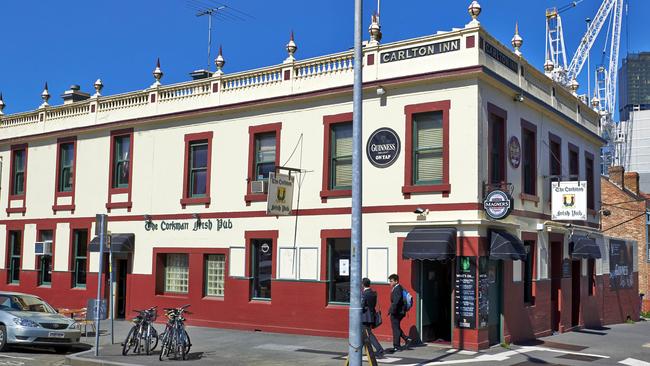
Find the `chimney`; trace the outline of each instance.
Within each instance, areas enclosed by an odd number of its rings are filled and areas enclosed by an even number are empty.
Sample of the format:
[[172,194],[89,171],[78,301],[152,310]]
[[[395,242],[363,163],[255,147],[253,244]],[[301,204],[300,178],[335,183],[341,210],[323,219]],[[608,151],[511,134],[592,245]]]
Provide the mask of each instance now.
[[65,91],[61,96],[64,102],[64,105],[79,101],[85,100],[89,98],[91,94],[80,91],[80,86],[75,84],[70,86],[70,89]]
[[625,188],[632,192],[638,196],[639,194],[639,174],[636,172],[625,172],[624,175],[624,182]]
[[621,188],[623,188],[624,180],[624,167],[620,166],[613,166],[608,169],[609,177],[609,181],[615,184]]

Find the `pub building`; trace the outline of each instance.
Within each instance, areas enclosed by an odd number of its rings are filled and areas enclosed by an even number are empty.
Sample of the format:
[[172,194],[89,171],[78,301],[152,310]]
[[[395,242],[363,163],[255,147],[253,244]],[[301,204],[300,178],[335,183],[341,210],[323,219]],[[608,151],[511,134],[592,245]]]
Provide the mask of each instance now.
[[[351,144],[353,57],[351,50],[300,61],[293,35],[286,46],[287,58],[276,65],[230,74],[225,71],[225,55],[220,51],[214,72],[194,73],[195,80],[165,86],[162,62],[156,65],[153,84],[142,90],[112,96],[100,94],[104,83],[97,79],[92,96],[76,86],[65,92],[63,105],[49,105],[50,92],[45,88],[39,108],[21,113],[0,114],[0,208],[0,289],[36,294],[59,308],[80,308],[95,296],[101,259],[103,289],[116,317],[131,317],[133,309],[192,305],[189,324],[237,329],[347,337],[350,284]],[[575,90],[567,90],[527,62],[521,51],[522,40],[518,33],[513,39],[514,52],[490,35],[479,23],[480,5],[472,1],[467,26],[383,45],[377,17],[372,21],[369,40],[363,49],[363,275],[372,279],[384,315],[389,307],[388,275],[395,272],[416,301],[401,325],[414,338],[471,350],[578,329],[639,318],[635,243],[599,233],[600,196],[598,114],[578,98]],[[101,258],[95,229],[95,214],[107,214],[111,241]],[[583,187],[558,198],[565,209],[552,214],[552,193],[561,183]],[[380,339],[390,340],[390,327],[386,324],[375,330]],[[108,249],[113,253],[113,282],[108,286]]]

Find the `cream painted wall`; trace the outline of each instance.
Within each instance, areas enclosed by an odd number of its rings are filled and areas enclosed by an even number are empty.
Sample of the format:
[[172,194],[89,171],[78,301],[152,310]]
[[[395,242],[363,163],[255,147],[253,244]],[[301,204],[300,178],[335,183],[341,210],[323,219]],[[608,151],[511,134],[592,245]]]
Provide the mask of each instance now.
[[7,247],[7,234],[6,225],[0,225],[0,268],[4,270],[7,266],[7,256],[8,252]]
[[69,271],[69,261],[71,240],[70,231],[70,225],[67,223],[58,223],[56,229],[56,233],[54,247],[54,271]]

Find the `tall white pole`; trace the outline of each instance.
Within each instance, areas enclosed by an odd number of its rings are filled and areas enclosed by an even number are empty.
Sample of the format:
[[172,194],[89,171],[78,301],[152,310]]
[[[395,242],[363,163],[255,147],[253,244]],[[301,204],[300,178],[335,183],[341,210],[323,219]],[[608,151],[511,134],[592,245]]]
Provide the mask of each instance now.
[[362,0],[355,0],[354,31],[354,75],[353,98],[353,142],[352,165],[352,200],[351,245],[350,286],[349,327],[349,342],[348,358],[350,366],[361,366],[363,346],[361,332],[361,279],[362,217],[361,213],[362,203],[362,112],[362,50],[361,46],[362,30]]
[[95,309],[87,309],[87,311],[94,310],[95,322],[95,356],[99,356],[99,342],[100,320],[100,311],[102,300],[101,292],[102,288],[103,257],[105,244],[105,236],[107,229],[107,214],[96,214],[96,221],[97,231],[99,238],[99,265],[97,283],[97,294],[95,306]]

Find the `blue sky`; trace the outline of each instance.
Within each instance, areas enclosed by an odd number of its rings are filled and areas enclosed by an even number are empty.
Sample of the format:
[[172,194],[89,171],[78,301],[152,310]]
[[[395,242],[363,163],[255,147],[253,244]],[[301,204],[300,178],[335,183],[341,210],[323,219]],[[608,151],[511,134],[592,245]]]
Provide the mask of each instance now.
[[[288,0],[269,1],[253,0],[120,0],[100,1],[78,0],[56,1],[22,0],[1,2],[0,15],[0,90],[7,105],[4,113],[14,113],[36,109],[41,102],[40,96],[44,83],[48,81],[52,105],[62,104],[60,96],[71,84],[80,84],[83,91],[92,92],[92,85],[97,78],[102,78],[105,86],[102,94],[109,95],[147,88],[153,81],[151,73],[159,56],[164,74],[162,82],[167,84],[189,80],[189,72],[207,66],[207,17],[195,17],[197,1],[209,5],[214,1],[231,7],[223,16],[213,18],[213,51],[223,44],[227,73],[278,64],[286,57],[285,46],[293,29],[299,49],[295,57],[302,59],[346,50],[353,46],[353,25],[354,1],[332,0],[328,1]],[[405,1],[381,0],[382,43],[420,36],[464,26],[470,19],[467,13],[468,0],[411,0]],[[540,69],[544,61],[545,8],[553,6],[561,6],[571,2],[566,0],[480,0],[483,10],[479,20],[487,30],[504,44],[509,44],[517,20],[524,41],[523,56]],[[650,50],[650,28],[642,16],[650,13],[650,0],[629,0],[629,16],[625,18],[621,40],[621,53]],[[572,55],[585,29],[585,17],[594,17],[602,0],[586,0],[563,14],[567,54]],[[371,13],[376,9],[377,1],[364,0],[364,40]],[[601,35],[592,52],[592,67],[599,62],[605,33]],[[581,92],[586,92],[586,76],[583,70],[581,84]],[[629,27],[630,45],[626,36]]]

